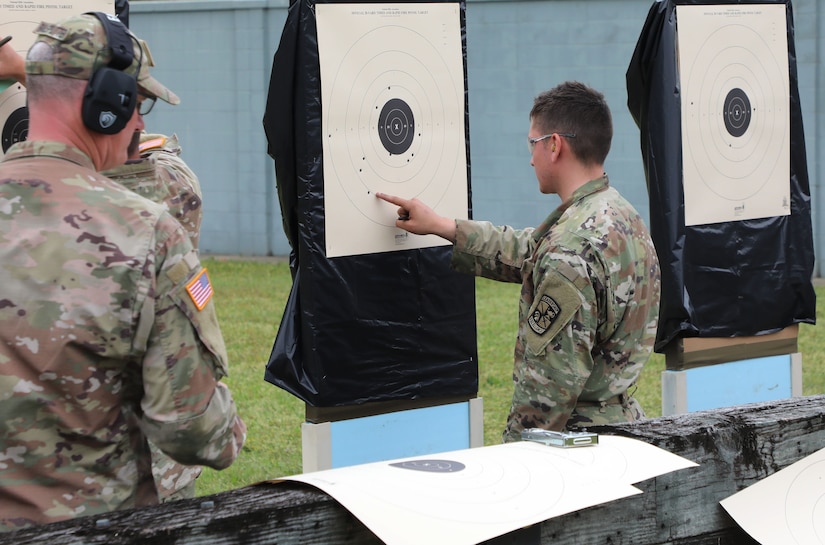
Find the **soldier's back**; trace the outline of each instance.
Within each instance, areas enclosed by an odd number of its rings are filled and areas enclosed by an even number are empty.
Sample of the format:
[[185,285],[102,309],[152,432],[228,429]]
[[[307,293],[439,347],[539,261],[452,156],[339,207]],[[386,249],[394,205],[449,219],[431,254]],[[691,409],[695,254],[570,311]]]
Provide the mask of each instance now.
[[167,235],[158,226],[165,209],[96,173],[90,161],[78,151],[56,143],[26,142],[12,147],[0,165],[0,230],[4,243],[0,245],[0,398],[0,449],[4,462],[0,464],[0,530],[138,505],[144,496],[155,494],[146,451],[135,438],[137,428],[134,414],[141,398],[140,355],[142,348],[134,345],[143,305],[153,297],[156,240]]

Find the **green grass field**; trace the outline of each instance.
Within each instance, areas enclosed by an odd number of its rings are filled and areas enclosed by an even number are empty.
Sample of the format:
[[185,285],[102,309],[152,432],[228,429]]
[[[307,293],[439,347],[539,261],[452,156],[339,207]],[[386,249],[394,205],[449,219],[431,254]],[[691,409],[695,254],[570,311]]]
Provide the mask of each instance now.
[[[287,263],[268,260],[228,260],[206,257],[204,261],[216,290],[215,301],[230,360],[230,374],[226,381],[233,393],[240,412],[248,427],[248,438],[241,455],[231,467],[220,472],[206,469],[198,480],[197,495],[206,495],[301,472],[301,424],[304,420],[304,402],[263,380],[265,368],[291,286],[291,278]],[[484,433],[486,445],[498,444],[509,406],[511,393],[512,353],[517,321],[517,302],[520,286],[476,279],[479,372],[479,395],[484,401]],[[817,308],[818,326],[800,325],[799,348],[803,358],[803,394],[810,395],[825,393],[825,327],[825,318],[820,304]],[[641,376],[636,394],[650,418],[661,415],[661,374],[665,367],[663,355],[655,354]],[[816,288],[819,301],[825,296],[825,285]]]

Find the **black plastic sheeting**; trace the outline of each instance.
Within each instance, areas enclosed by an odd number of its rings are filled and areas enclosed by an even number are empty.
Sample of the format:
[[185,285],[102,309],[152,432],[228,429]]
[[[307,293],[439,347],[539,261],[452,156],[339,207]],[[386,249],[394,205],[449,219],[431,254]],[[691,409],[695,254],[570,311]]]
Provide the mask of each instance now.
[[[626,74],[628,107],[641,132],[641,147],[650,200],[650,227],[662,268],[662,301],[655,348],[660,353],[674,339],[686,337],[736,337],[773,333],[795,323],[815,323],[815,294],[812,281],[814,262],[810,193],[802,118],[798,91],[793,19],[791,2],[770,2],[755,0],[744,2],[666,1],[656,1],[650,9]],[[791,212],[789,216],[692,226],[685,226],[682,167],[681,106],[677,45],[676,5],[719,4],[786,4],[790,93],[790,162]]]
[[[290,6],[280,42],[273,61],[268,98],[263,123],[268,142],[268,153],[274,160],[283,227],[291,247],[290,264],[294,282],[264,375],[266,380],[314,406],[325,407],[360,404],[365,402],[476,395],[478,384],[474,278],[449,271],[452,246],[326,259],[321,121],[321,94],[314,1],[296,0]],[[462,1],[460,17],[465,71],[465,129],[469,136],[469,115],[466,98],[466,35],[465,6]],[[469,142],[466,148],[469,181]]]

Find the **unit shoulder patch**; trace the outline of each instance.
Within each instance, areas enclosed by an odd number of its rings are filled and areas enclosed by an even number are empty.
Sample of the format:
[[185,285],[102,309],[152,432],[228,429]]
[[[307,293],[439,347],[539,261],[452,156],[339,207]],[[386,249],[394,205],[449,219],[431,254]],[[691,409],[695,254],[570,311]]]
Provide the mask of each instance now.
[[535,298],[527,316],[526,340],[529,348],[533,353],[541,353],[549,343],[569,322],[581,307],[582,303],[579,291],[569,280],[562,275],[555,272],[549,274],[543,281],[536,293]]
[[531,329],[538,335],[543,335],[552,325],[558,318],[561,311],[561,307],[550,295],[544,294],[539,297],[538,303],[534,307],[528,319],[528,323]]

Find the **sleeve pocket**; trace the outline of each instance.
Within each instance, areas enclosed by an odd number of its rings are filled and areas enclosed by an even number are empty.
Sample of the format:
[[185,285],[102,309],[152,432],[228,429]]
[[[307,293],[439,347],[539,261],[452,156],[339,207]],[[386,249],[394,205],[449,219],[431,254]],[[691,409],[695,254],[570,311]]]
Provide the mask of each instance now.
[[[201,343],[214,357],[217,379],[220,379],[228,374],[228,369],[226,348],[217,319],[214,304],[211,300],[211,286],[206,269],[201,267],[191,270],[186,281],[178,284],[170,295],[177,308],[187,316]],[[206,300],[197,293],[193,294],[193,283],[199,289],[210,289],[210,295]]]

